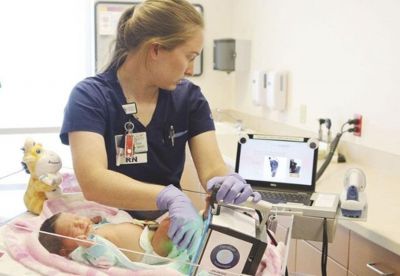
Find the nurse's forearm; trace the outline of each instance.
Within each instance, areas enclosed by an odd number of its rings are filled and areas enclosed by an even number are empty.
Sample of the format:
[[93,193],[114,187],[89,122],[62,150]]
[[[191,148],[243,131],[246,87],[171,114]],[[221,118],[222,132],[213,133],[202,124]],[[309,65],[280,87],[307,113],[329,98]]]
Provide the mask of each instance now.
[[206,192],[207,188],[207,182],[212,178],[216,176],[223,176],[227,174],[229,170],[224,161],[219,149],[215,135],[215,131],[209,131],[198,135],[194,137],[189,141],[189,145],[194,163],[201,183]]
[[206,174],[203,176],[199,176],[200,182],[206,192],[207,190],[207,182],[211,179],[216,176],[222,176],[226,175],[230,172],[228,167],[227,167],[225,163],[221,163],[216,166],[215,166],[213,170],[211,170]]
[[105,205],[112,206],[117,208],[133,210],[157,210],[156,201],[157,196],[164,187],[164,186],[142,182],[138,181],[119,173],[112,171],[99,169],[96,173],[96,171],[84,175],[84,176],[77,174],[78,179],[81,184],[83,194],[87,200],[91,200]]
[[133,179],[117,172],[103,169],[98,169],[90,172],[83,175],[77,174],[78,180],[81,185],[84,196],[88,200],[95,201],[102,204],[122,209],[137,210],[157,210],[156,201],[157,196],[164,187],[165,186],[141,182]]
[[114,171],[100,169],[96,172],[92,172],[81,177],[77,176],[82,188],[83,193],[86,199],[98,202],[98,203],[122,209],[137,210],[157,210],[156,201],[157,196],[164,187],[165,186],[141,182]]

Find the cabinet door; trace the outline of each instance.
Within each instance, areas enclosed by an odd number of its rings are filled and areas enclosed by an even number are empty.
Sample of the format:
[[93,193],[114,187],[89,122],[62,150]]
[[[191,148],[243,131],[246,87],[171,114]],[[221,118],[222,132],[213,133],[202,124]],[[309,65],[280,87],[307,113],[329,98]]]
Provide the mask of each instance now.
[[367,263],[378,263],[384,266],[388,270],[394,273],[394,275],[400,275],[400,256],[395,254],[364,238],[352,232],[351,231],[350,238],[349,263],[349,271],[357,275],[368,276],[374,276],[379,275],[367,267]]
[[[342,226],[338,225],[336,229],[335,235],[334,239],[332,243],[328,243],[328,256],[340,264],[344,267],[348,268],[348,248],[350,233],[350,231]],[[320,250],[322,250],[322,242],[307,241],[314,246]]]
[[[297,240],[296,265],[296,272],[309,274],[316,275],[321,275],[321,251],[316,248],[308,243],[302,240]],[[336,262],[332,259],[328,257],[327,266],[327,275],[343,276],[347,276],[347,269]]]
[[349,270],[347,276],[358,276],[354,274],[350,271]]
[[291,239],[290,244],[289,253],[287,263],[287,268],[289,272],[295,272],[296,270],[295,264],[296,262],[296,256],[297,240],[295,239]]

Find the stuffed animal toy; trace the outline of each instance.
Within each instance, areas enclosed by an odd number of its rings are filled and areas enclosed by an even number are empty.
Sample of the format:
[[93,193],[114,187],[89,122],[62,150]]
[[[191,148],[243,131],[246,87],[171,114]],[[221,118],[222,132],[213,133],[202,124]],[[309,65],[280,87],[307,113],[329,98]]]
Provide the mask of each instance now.
[[62,176],[59,172],[62,166],[61,158],[54,152],[43,148],[42,144],[36,143],[31,138],[27,138],[23,148],[24,154],[22,163],[26,171],[30,176],[28,187],[24,195],[24,202],[28,210],[34,214],[38,215],[42,210],[44,201],[50,197],[55,197],[60,194],[59,186],[62,181]]

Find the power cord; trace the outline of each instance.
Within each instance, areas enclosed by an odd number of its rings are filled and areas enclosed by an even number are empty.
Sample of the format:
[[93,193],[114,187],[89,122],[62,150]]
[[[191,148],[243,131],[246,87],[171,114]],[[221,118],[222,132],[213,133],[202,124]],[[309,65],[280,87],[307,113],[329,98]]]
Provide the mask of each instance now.
[[20,169],[19,170],[2,176],[0,176],[0,180],[4,179],[8,177],[19,173],[25,170],[24,169],[24,168]]
[[321,263],[321,272],[322,276],[327,276],[327,266],[328,248],[328,243],[327,224],[327,220],[328,219],[324,218],[323,223],[323,240],[322,244]]
[[[21,163],[23,167],[23,168],[13,172],[9,173],[5,175],[0,176],[0,180],[4,179],[13,175],[15,175],[23,171],[24,171],[29,174],[29,172],[27,167],[22,161]],[[69,169],[73,170],[73,168],[67,167],[61,167],[64,169]],[[195,191],[190,191],[193,192],[197,192]]]
[[316,177],[316,181],[320,178],[330,163],[331,160],[334,154],[343,132],[339,132],[333,140],[330,145],[330,147],[329,152],[324,162],[321,166],[317,172]]
[[[341,126],[341,131],[339,132],[331,143],[329,153],[324,162],[318,171],[316,176],[316,180],[318,180],[324,172],[330,163],[331,160],[339,143],[340,139],[344,133],[348,132],[350,133],[356,131],[358,127],[347,128],[349,129],[344,129],[346,125],[354,125],[359,123],[358,119],[350,119]],[[327,276],[327,267],[328,247],[328,243],[327,224],[327,220],[328,219],[324,218],[323,223],[323,239],[322,243],[321,264],[321,272],[322,276]]]
[[357,130],[357,127],[350,128],[346,130],[344,130],[344,127],[347,125],[355,125],[359,124],[360,119],[356,118],[352,119],[350,119],[342,125],[341,130],[342,133],[347,132],[353,132]]
[[339,143],[341,137],[344,133],[349,132],[349,133],[353,132],[357,130],[357,127],[347,128],[349,129],[344,129],[346,125],[353,125],[358,124],[359,120],[360,119],[349,119],[348,121],[344,123],[341,127],[341,131],[337,134],[331,143],[330,142],[329,152],[324,162],[319,169],[316,175],[316,180],[318,180],[322,175],[330,163],[332,158]]

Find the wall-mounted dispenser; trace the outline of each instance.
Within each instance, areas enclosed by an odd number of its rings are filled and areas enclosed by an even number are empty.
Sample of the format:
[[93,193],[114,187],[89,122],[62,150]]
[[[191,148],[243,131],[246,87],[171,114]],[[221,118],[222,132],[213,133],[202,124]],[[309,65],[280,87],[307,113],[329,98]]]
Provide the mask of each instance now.
[[282,72],[270,71],[267,74],[267,80],[266,101],[266,105],[269,109],[282,111],[286,108],[287,88],[287,74]]
[[287,86],[287,74],[282,72],[272,71],[264,71],[260,70],[258,71],[254,71],[251,76],[251,85],[252,101],[254,105],[259,106],[265,106],[272,110],[277,110],[281,111],[286,108]]
[[254,105],[259,106],[264,106],[266,105],[267,85],[267,71],[253,71],[251,77],[251,83],[252,101]]
[[213,66],[214,70],[225,71],[229,73],[233,71],[248,71],[250,67],[250,40],[222,39],[218,39],[214,40],[213,55]]

